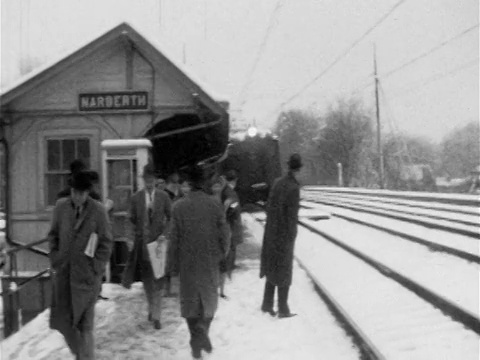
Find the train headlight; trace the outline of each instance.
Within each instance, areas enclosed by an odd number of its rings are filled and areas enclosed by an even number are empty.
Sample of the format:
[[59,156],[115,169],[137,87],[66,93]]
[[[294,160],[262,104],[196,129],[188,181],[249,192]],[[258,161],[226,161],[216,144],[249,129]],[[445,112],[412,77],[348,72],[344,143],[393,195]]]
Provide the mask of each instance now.
[[250,127],[247,131],[248,136],[251,137],[255,137],[257,134],[258,133],[257,128],[254,127]]

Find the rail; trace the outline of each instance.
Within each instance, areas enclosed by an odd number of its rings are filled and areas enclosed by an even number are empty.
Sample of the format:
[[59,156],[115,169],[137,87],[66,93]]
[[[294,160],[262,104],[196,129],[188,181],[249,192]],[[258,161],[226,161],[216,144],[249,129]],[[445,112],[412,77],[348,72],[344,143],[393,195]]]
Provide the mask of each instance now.
[[[22,325],[26,323],[47,307],[49,306],[49,299],[50,275],[51,269],[47,268],[31,275],[19,274],[16,255],[23,250],[31,250],[42,253],[44,255],[48,255],[48,251],[34,248],[48,241],[48,239],[42,239],[26,244],[20,244],[12,248],[7,249],[5,252],[9,259],[7,275],[2,276],[2,291],[0,294],[3,300],[4,304],[3,312],[4,316],[4,336],[6,337],[19,330]],[[36,288],[31,286],[34,282],[38,282]]]
[[398,191],[374,189],[356,188],[333,187],[313,186],[305,186],[302,190],[312,192],[322,192],[335,193],[381,197],[400,198],[419,201],[434,202],[460,205],[473,206],[480,207],[480,195],[476,194],[453,194],[421,192]]

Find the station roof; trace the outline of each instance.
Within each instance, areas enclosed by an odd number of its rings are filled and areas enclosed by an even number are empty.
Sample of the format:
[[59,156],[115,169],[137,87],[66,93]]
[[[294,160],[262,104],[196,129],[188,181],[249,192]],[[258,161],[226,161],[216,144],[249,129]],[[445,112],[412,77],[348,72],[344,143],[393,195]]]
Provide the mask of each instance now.
[[182,75],[182,81],[190,90],[194,94],[198,94],[200,99],[204,100],[206,104],[217,107],[218,111],[225,112],[228,107],[228,101],[226,97],[217,94],[209,88],[205,83],[194,76],[192,71],[182,64],[177,63],[167,56],[165,51],[161,47],[156,40],[141,34],[127,23],[122,23],[117,26],[82,46],[59,57],[20,78],[1,91],[0,96],[0,102],[2,106],[8,103],[51,78],[64,70],[110,42],[120,37],[126,37],[135,44],[136,47],[148,55],[155,56],[177,69],[178,73]]

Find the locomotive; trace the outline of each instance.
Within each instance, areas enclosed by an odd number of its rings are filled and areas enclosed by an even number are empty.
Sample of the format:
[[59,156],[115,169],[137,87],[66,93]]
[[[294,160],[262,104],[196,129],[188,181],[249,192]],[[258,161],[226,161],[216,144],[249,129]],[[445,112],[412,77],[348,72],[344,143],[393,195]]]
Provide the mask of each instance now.
[[254,204],[260,201],[265,202],[268,198],[269,191],[275,179],[281,175],[281,169],[278,139],[267,131],[262,131],[252,127],[245,131],[238,132],[230,134],[230,140],[228,148],[228,156],[220,164],[220,172],[225,173],[231,170],[235,170],[238,175],[237,185],[236,189],[242,206],[249,204]]

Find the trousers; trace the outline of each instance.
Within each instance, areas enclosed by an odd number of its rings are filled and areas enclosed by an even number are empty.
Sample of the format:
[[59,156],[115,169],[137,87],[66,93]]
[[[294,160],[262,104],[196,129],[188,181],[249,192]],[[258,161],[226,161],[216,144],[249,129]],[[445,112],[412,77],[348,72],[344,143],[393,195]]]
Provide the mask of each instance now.
[[190,318],[186,318],[186,319],[190,334],[190,345],[193,353],[199,353],[202,349],[206,350],[211,351],[212,347],[209,336],[209,331],[211,323],[213,319],[212,317],[205,317],[204,315],[203,306],[201,306],[200,313],[200,317]]
[[152,320],[160,320],[161,312],[161,280],[155,278],[149,262],[145,264],[142,270],[142,279],[143,285],[147,300],[148,306],[148,311],[151,316]]
[[94,360],[95,358],[94,348],[95,348],[93,331],[94,311],[94,304],[85,312],[78,326],[74,327],[67,327],[61,330],[65,340],[71,351],[76,356],[76,360]]
[[274,301],[275,288],[277,288],[278,302],[278,313],[289,313],[290,311],[288,304],[289,286],[282,287],[278,287],[267,280],[266,280],[262,305],[262,309],[269,310],[273,309]]

